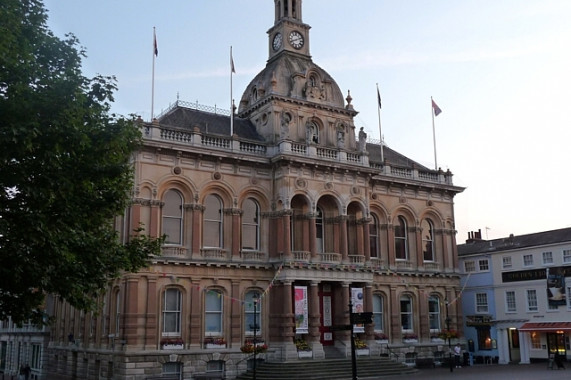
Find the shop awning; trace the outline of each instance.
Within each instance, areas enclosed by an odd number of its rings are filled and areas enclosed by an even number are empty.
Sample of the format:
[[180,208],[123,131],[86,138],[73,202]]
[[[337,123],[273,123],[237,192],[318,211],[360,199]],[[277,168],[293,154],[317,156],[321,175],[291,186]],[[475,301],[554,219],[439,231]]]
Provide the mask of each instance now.
[[571,331],[571,322],[529,322],[523,324],[519,329],[519,331],[541,331],[546,332],[567,331]]

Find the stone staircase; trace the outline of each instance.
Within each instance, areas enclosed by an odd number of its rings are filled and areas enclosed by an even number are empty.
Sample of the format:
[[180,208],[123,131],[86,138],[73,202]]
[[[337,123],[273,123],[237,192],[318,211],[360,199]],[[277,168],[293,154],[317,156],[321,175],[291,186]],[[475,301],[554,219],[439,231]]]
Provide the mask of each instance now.
[[[289,380],[294,379],[315,380],[352,380],[352,363],[350,358],[346,359],[336,359],[314,360],[287,362],[266,362],[258,365],[256,369],[256,380]],[[383,376],[412,374],[417,372],[417,369],[389,359],[380,357],[369,357],[365,358],[358,358],[356,362],[358,379],[372,378],[377,379]],[[235,378],[238,380],[253,380],[253,375],[252,370],[251,369]]]

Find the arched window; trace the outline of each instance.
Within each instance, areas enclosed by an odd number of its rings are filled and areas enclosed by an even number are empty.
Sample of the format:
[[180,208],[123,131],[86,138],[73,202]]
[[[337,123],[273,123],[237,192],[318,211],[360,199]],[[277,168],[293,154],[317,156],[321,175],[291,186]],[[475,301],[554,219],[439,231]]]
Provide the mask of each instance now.
[[242,226],[242,250],[259,250],[259,233],[260,211],[259,204],[253,199],[249,198],[244,201],[243,205]]
[[409,333],[413,331],[413,311],[412,298],[407,295],[403,295],[400,299],[401,326],[402,332]]
[[[261,336],[261,320],[262,300],[260,292],[256,291],[249,291],[245,297],[245,331],[247,336],[254,336],[254,326],[255,328],[257,337]],[[254,309],[254,294],[258,299],[256,307]]]
[[181,194],[175,190],[168,190],[165,194],[163,199],[164,203],[162,210],[162,232],[166,237],[165,244],[180,245],[182,244],[183,228],[183,199]]
[[318,253],[323,253],[324,251],[324,219],[323,212],[321,208],[322,207],[317,207],[317,210],[315,223],[316,227],[316,249]]
[[205,201],[205,206],[203,226],[203,247],[212,248],[223,248],[223,204],[220,198],[215,195],[209,195]]
[[163,321],[162,336],[181,336],[181,323],[182,301],[181,292],[177,289],[173,288],[165,289],[163,300]]
[[373,312],[374,332],[384,332],[384,300],[381,295],[375,294],[373,297]]
[[207,336],[221,336],[223,332],[223,309],[222,294],[218,291],[214,290],[210,290],[206,292],[205,309],[205,331]]
[[434,230],[432,221],[429,219],[424,219],[421,224],[423,249],[423,255],[424,261],[434,261]]
[[408,260],[408,253],[407,230],[407,224],[405,218],[402,216],[398,216],[397,220],[397,224],[396,224],[394,229],[395,241],[395,258],[398,260]]
[[441,327],[440,306],[440,299],[436,296],[433,295],[428,298],[429,326],[431,331],[440,331]]
[[371,215],[372,219],[369,225],[370,255],[371,258],[376,258],[380,257],[379,246],[380,248],[379,237],[379,224],[377,216],[373,214]]

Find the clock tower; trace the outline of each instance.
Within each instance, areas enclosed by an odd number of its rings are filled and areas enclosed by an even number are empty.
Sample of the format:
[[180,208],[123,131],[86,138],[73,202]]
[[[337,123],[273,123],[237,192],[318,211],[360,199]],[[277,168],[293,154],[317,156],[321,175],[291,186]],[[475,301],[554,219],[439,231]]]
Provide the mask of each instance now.
[[291,52],[307,56],[309,56],[309,32],[310,26],[302,22],[302,0],[274,0],[275,4],[275,19],[274,26],[268,31],[269,39],[269,60],[285,51]]

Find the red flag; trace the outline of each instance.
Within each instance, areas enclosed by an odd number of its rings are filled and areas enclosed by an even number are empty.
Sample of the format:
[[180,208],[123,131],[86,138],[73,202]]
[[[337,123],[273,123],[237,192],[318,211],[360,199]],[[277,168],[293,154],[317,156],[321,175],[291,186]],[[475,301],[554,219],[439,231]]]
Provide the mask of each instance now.
[[158,46],[156,37],[156,33],[154,31],[154,40],[153,44],[154,50],[154,55],[158,57]]
[[434,101],[432,99],[432,106],[434,114],[434,116],[438,116],[442,111]]

